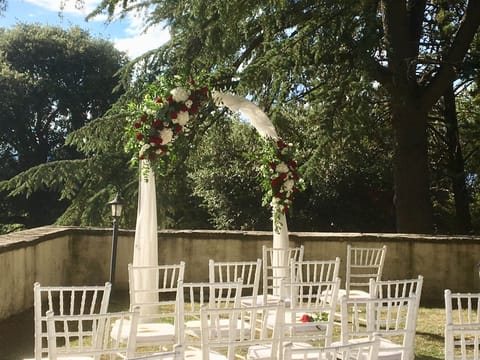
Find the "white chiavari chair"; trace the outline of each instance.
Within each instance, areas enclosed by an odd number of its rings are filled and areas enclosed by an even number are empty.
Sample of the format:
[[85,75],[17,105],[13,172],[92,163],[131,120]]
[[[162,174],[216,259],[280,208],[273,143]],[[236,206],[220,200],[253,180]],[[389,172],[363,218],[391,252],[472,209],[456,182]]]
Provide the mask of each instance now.
[[[139,319],[139,309],[137,308],[130,312],[121,312],[97,314],[67,315],[54,315],[54,312],[49,310],[46,315],[48,339],[48,360],[97,360],[107,358],[122,358],[133,357],[135,354],[136,325]],[[121,336],[117,334],[123,331],[121,326],[125,321],[133,325],[127,334]],[[125,337],[127,341],[116,341],[121,337]],[[117,336],[110,336],[116,331]]]
[[447,288],[444,293],[445,301],[445,312],[446,316],[445,325],[445,359],[450,360],[480,360],[480,310],[479,306],[480,300],[480,293],[453,293]]
[[95,314],[102,314],[107,312],[111,293],[111,284],[107,282],[103,285],[95,286],[43,286],[37,282],[34,285],[34,352],[36,360],[41,360],[48,352],[46,315],[47,311],[51,311],[56,315],[72,315]]

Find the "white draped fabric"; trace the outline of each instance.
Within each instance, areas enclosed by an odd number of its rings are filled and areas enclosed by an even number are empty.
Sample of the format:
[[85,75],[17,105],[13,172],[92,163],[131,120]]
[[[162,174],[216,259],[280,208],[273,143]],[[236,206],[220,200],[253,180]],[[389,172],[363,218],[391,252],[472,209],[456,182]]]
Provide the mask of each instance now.
[[[157,223],[156,192],[154,173],[147,160],[140,161],[139,181],[138,202],[135,237],[134,243],[133,262],[134,266],[158,266],[158,246]],[[135,284],[138,284],[139,289],[151,289],[157,287],[156,271],[152,271],[151,275],[145,276],[145,272],[142,272],[142,276],[135,279]],[[146,298],[136,300],[140,302],[154,301],[157,299],[150,299]],[[148,169],[146,173],[144,169]],[[147,294],[144,296],[152,296]],[[135,273],[140,274],[140,272]]]
[[[288,249],[289,245],[289,240],[287,223],[285,214],[282,213],[279,218],[273,217],[273,249]],[[280,252],[272,258],[272,264],[274,267],[274,275],[275,279],[286,278],[288,277],[288,261],[289,261],[287,252]],[[274,291],[280,292],[280,283],[274,283]],[[281,280],[273,280],[278,282]],[[279,293],[275,294],[273,295],[280,295]]]

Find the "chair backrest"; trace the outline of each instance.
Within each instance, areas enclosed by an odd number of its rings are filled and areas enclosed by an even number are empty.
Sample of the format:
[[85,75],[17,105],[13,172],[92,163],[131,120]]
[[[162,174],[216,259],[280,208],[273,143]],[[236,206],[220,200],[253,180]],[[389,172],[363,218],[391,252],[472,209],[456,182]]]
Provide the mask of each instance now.
[[184,360],[184,349],[182,345],[178,344],[175,344],[172,351],[165,351],[157,353],[142,356],[133,358],[128,358],[128,360]]
[[313,282],[334,281],[339,275],[340,266],[341,262],[340,257],[336,257],[335,260],[317,260],[309,261],[305,260],[301,261],[296,261],[292,259],[290,268],[291,272],[290,278],[294,281],[303,282]]
[[183,261],[177,264],[173,264],[153,266],[138,266],[128,265],[130,305],[130,309],[136,307],[140,308],[141,317],[140,322],[157,322],[161,321],[174,322],[176,309],[175,308],[179,281],[184,281],[185,264]]
[[298,261],[302,261],[304,254],[304,247],[303,245],[293,248],[271,248],[264,245],[262,248],[262,295],[265,304],[269,295],[279,296],[280,294],[281,282],[284,280],[289,281],[291,272],[290,268],[291,264],[291,260]]
[[332,341],[334,322],[334,315],[337,304],[338,292],[340,285],[340,278],[337,277],[335,280],[319,282],[282,282],[282,299],[287,299],[289,305],[286,309],[284,331],[287,341],[302,342],[307,342],[314,341],[322,346],[329,346]]
[[209,259],[209,282],[235,282],[242,278],[243,284],[243,291],[242,296],[252,296],[255,300],[258,295],[261,276],[262,259],[258,259],[255,261],[232,261],[220,262]]
[[377,281],[381,280],[387,247],[385,245],[379,248],[355,247],[347,244],[347,258],[345,284],[346,296],[349,297],[350,290],[362,290],[368,293],[369,287],[369,281],[371,277]]
[[445,327],[445,359],[452,360],[468,360],[472,359],[476,360],[480,359],[480,310],[479,306],[480,300],[480,293],[453,293],[447,288],[444,293],[446,318]]
[[357,360],[377,360],[378,356],[380,341],[380,337],[375,335],[373,338],[348,344],[325,347],[294,347],[292,343],[287,343],[284,347],[283,360],[328,360],[342,359]]
[[[280,345],[282,337],[281,332],[285,315],[284,310],[285,306],[282,300],[274,304],[262,305],[255,305],[247,307],[221,308],[213,308],[203,305],[200,312],[201,316],[201,341],[202,359],[209,359],[212,352],[221,350],[225,353],[228,360],[234,360],[239,353],[246,354],[254,345],[264,345],[270,347],[271,354],[272,359],[280,358]],[[268,324],[274,324],[273,329],[269,329]]]
[[48,353],[47,336],[47,320],[46,315],[47,311],[51,311],[56,315],[72,315],[95,314],[102,314],[107,313],[111,291],[111,284],[107,282],[102,286],[43,286],[37,282],[33,286],[34,294],[34,332],[35,336],[34,345],[35,360],[40,360]]
[[373,279],[370,280],[370,297],[384,298],[401,297],[410,297],[414,296],[417,302],[415,306],[415,312],[414,317],[415,321],[417,320],[421,297],[423,285],[423,276],[419,275],[418,277],[413,279],[397,280],[383,280],[377,281]]
[[[139,309],[136,309],[132,312],[122,312],[98,314],[68,315],[54,315],[53,311],[47,311],[48,355],[49,360],[55,360],[68,357],[88,357],[95,360],[100,360],[104,355],[127,357],[133,357],[135,353],[136,326],[139,318]],[[126,343],[114,340],[116,338],[122,338],[118,333],[115,337],[111,336],[111,332],[118,331],[123,331],[122,322],[130,322],[132,325],[128,334],[124,335],[128,339]]]
[[370,298],[351,298],[343,297],[341,300],[341,333],[342,343],[347,344],[349,340],[361,338],[370,337],[376,333],[382,337],[382,342],[388,342],[394,345],[384,349],[381,343],[380,350],[383,356],[384,352],[394,354],[398,354],[402,360],[409,360],[414,358],[414,342],[416,327],[416,307],[418,303],[414,295],[410,297]]
[[234,307],[240,307],[242,290],[242,281],[232,282],[221,282],[211,283],[207,282],[189,283],[185,283],[179,280],[178,289],[177,304],[179,323],[179,336],[180,342],[184,345],[200,345],[200,310],[204,304],[210,308],[222,309]]

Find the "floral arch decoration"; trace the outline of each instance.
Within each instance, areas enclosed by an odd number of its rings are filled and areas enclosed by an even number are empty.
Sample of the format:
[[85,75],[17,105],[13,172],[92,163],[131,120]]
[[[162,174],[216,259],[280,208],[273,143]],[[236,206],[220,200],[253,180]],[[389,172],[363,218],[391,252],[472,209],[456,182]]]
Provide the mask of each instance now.
[[[291,206],[296,193],[304,189],[304,183],[299,174],[297,163],[294,158],[294,149],[292,143],[287,143],[279,138],[272,123],[264,112],[258,107],[247,99],[234,95],[211,91],[205,86],[199,86],[194,80],[182,81],[177,79],[173,84],[162,80],[150,85],[146,90],[142,103],[129,103],[126,129],[127,141],[125,148],[128,153],[132,153],[132,159],[135,163],[141,160],[148,160],[147,164],[162,160],[166,156],[171,156],[175,140],[190,133],[190,126],[195,119],[201,107],[212,101],[218,106],[225,106],[234,112],[239,111],[245,116],[256,129],[265,142],[264,150],[260,157],[261,165],[263,197],[263,205],[269,204],[272,208],[273,220],[275,224],[280,225],[279,218],[287,212]],[[142,173],[150,171],[150,166],[141,169]]]

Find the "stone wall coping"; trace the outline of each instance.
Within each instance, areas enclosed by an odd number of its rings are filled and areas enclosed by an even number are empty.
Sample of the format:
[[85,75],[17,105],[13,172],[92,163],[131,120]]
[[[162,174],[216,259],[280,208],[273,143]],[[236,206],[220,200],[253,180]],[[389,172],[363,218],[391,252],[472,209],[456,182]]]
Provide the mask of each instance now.
[[[480,242],[480,236],[452,235],[435,235],[413,234],[391,233],[317,232],[289,232],[289,239],[295,243],[301,243],[305,239],[312,240],[316,238],[320,238],[324,241],[353,241],[388,242],[388,240],[422,242],[449,243],[453,242],[470,243],[476,243]],[[0,253],[28,246],[63,236],[68,236],[79,232],[87,234],[92,234],[109,236],[112,232],[112,228],[81,227],[57,226],[51,225],[0,235]],[[158,237],[181,237],[194,239],[218,239],[241,235],[246,240],[268,240],[272,238],[272,232],[268,231],[211,230],[159,230]],[[119,235],[134,237],[134,230],[126,229],[119,229]]]

